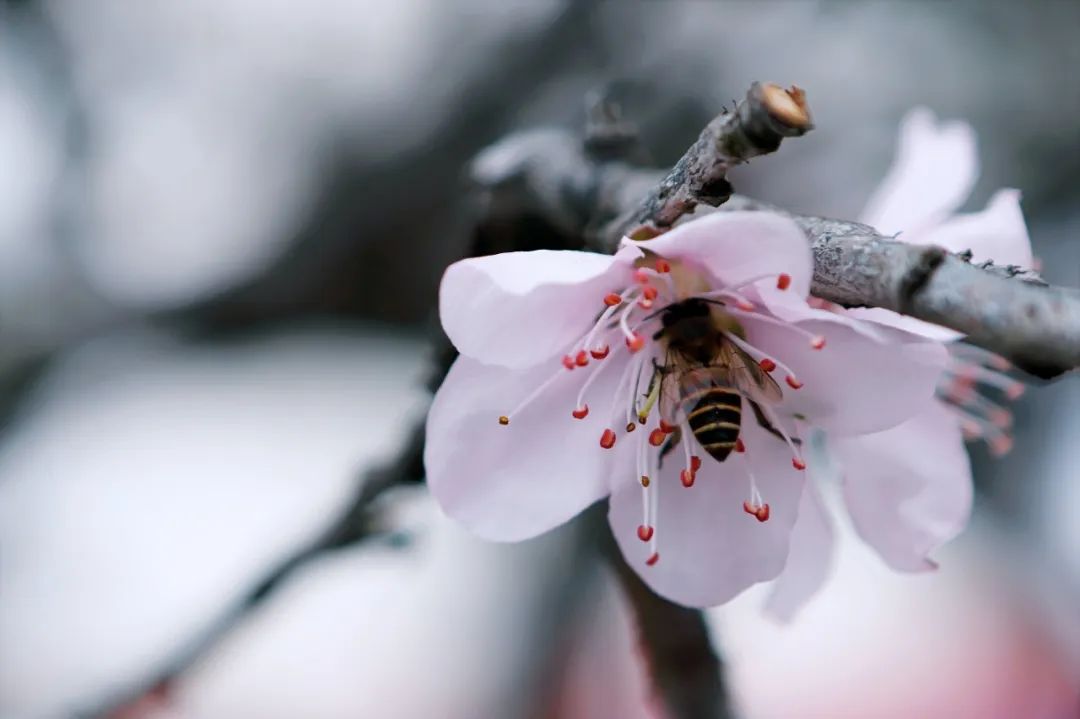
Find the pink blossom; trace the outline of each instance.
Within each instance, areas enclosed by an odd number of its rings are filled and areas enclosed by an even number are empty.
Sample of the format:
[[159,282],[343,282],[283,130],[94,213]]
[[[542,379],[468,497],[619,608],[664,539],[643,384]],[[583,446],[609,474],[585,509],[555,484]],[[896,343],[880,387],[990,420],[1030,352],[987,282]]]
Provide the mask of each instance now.
[[[517,252],[464,260],[447,269],[439,292],[443,327],[461,354],[436,395],[428,417],[425,459],[429,487],[445,512],[485,538],[502,541],[524,540],[560,525],[596,501],[610,495],[609,521],[624,555],[655,591],[683,604],[703,606],[724,602],[754,583],[773,579],[783,570],[803,491],[805,441],[816,428],[838,436],[881,431],[900,423],[927,405],[946,358],[940,345],[925,338],[806,306],[813,265],[805,237],[792,221],[770,214],[731,212],[694,219],[653,240],[625,243],[615,256],[569,251]],[[713,326],[775,380],[779,394],[767,400],[752,388],[738,388],[743,412],[736,448],[718,462],[688,429],[686,408],[662,383],[652,384],[656,365],[668,366],[667,337],[662,330],[671,308],[705,307]],[[796,322],[780,318],[770,306],[800,311]],[[763,422],[750,411],[752,399],[761,408]]]
[[[1024,386],[1007,376],[1008,362],[983,350],[956,341],[963,336],[951,330],[882,309],[833,309],[837,314],[919,334],[945,343],[951,355],[936,396],[907,421],[884,431],[853,437],[828,436],[827,446],[843,479],[843,499],[857,533],[894,569],[913,572],[932,570],[938,565],[928,555],[966,527],[972,507],[972,477],[963,437],[982,437],[996,455],[1009,450],[1011,414],[979,390],[988,387],[1010,399],[1019,396]],[[985,261],[1031,267],[1033,256],[1016,189],[998,190],[982,212],[955,214],[973,187],[978,173],[974,132],[965,122],[938,123],[931,111],[918,108],[902,121],[897,156],[886,178],[872,196],[861,219],[884,233],[897,233],[895,239],[916,244],[935,244],[955,252],[972,251],[972,262]],[[827,579],[832,540],[830,520],[818,501],[802,509],[792,537],[801,554],[777,583],[767,608],[781,618],[789,618]]]

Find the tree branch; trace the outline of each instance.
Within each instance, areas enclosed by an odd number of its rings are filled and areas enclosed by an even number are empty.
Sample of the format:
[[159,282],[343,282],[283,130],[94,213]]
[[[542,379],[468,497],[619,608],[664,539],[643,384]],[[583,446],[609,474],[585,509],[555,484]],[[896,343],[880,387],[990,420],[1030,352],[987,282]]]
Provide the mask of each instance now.
[[[779,124],[754,88],[736,109],[716,117],[670,172],[638,167],[620,160],[592,157],[572,134],[551,131],[523,133],[509,137],[481,155],[481,159],[501,158],[496,175],[502,204],[527,204],[536,215],[567,228],[584,223],[588,246],[595,251],[613,252],[624,235],[643,240],[663,231],[700,204],[734,210],[769,211],[791,217],[802,227],[813,248],[815,263],[812,291],[818,297],[849,307],[882,307],[962,332],[970,342],[1001,355],[1035,377],[1052,378],[1080,367],[1080,292],[1046,285],[1032,271],[989,263],[970,265],[970,254],[950,254],[940,247],[911,245],[883,236],[871,227],[856,222],[797,215],[748,198],[732,195],[726,176],[727,169],[739,161],[775,150],[782,138],[803,133],[811,126],[798,127]],[[473,178],[490,191],[493,172],[479,172]],[[806,109],[799,93],[799,108]]]
[[964,332],[968,341],[1000,354],[1033,375],[1049,379],[1080,366],[1080,292],[1048,286],[1034,274],[1012,266],[972,265],[965,258],[935,246],[917,246],[895,241],[860,223],[809,216],[799,216],[738,195],[720,209],[769,211],[792,217],[810,239],[816,264],[811,291],[815,296],[846,306],[868,306],[885,308]]

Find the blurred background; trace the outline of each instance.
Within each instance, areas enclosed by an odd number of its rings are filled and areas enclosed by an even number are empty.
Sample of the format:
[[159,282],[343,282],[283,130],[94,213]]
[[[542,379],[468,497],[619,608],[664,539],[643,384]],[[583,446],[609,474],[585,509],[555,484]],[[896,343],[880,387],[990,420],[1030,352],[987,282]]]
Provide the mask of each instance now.
[[[269,569],[319,535],[347,507],[365,471],[391,459],[426,406],[427,329],[440,272],[468,248],[472,218],[465,163],[509,131],[541,125],[582,128],[586,93],[615,79],[624,85],[624,105],[657,166],[672,164],[714,114],[758,78],[805,87],[818,129],[731,175],[739,191],[801,212],[854,218],[891,161],[899,118],[915,104],[973,123],[983,172],[968,209],[979,209],[996,187],[1021,188],[1033,243],[1049,282],[1080,287],[1080,3],[955,2],[579,3],[410,0],[400,3],[239,0],[7,0],[0,3],[0,716],[9,719],[94,716],[204,719],[322,717],[658,717],[623,600],[606,573],[566,574],[566,530],[514,547],[485,545],[444,520],[420,487],[392,492],[373,539],[308,561],[166,685],[154,679],[200,640]],[[980,495],[973,527],[940,554],[941,571],[917,577],[892,574],[843,527],[835,579],[788,628],[761,617],[754,592],[710,614],[735,701],[747,719],[814,717],[1074,718],[1080,687],[1080,385],[1075,376],[1030,391],[1016,404],[1016,449],[999,461],[972,447]],[[581,582],[582,601],[565,601],[570,579]]]

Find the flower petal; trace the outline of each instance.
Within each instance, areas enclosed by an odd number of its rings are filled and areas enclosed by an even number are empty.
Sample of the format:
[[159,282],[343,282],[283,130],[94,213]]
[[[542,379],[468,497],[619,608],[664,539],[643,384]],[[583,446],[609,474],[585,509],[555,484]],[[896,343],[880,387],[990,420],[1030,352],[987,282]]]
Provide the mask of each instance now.
[[768,277],[763,283],[775,286],[777,274],[785,273],[790,276],[789,294],[805,298],[809,292],[813,268],[808,239],[792,220],[772,213],[748,211],[711,212],[679,225],[655,239],[637,242],[623,242],[656,253],[668,259],[679,260],[702,267],[727,287],[740,286],[755,278]]
[[506,253],[462,260],[447,268],[440,286],[440,319],[449,339],[460,352],[488,364],[519,368],[533,366],[539,361],[565,349],[589,330],[604,307],[603,298],[609,292],[620,291],[628,285],[633,259],[638,253],[631,248],[613,256],[589,252],[544,250]]
[[[604,451],[597,442],[610,419],[612,399],[625,356],[613,354],[604,363],[612,363],[569,372],[561,368],[557,357],[527,371],[487,366],[465,356],[459,357],[437,393],[427,419],[424,461],[429,487],[445,513],[484,538],[500,541],[516,541],[537,535],[562,523],[607,494],[611,461],[620,447]],[[604,371],[590,388],[586,399],[598,400],[586,418],[579,420],[572,417],[577,392],[589,371]],[[512,409],[557,371],[564,373],[545,392],[502,427],[497,418]]]
[[835,543],[833,527],[827,510],[814,482],[810,481],[804,489],[798,512],[798,517],[791,534],[791,547],[785,568],[773,584],[764,606],[765,611],[779,621],[789,623],[811,597],[818,592],[830,576],[833,565]]
[[892,167],[867,204],[861,220],[886,234],[903,233],[897,238],[903,241],[916,241],[918,232],[943,220],[960,206],[969,195],[977,178],[978,164],[974,132],[968,124],[958,121],[938,123],[934,113],[924,107],[910,112],[902,121],[897,153]]
[[[745,456],[733,454],[720,465],[699,449],[695,452],[705,460],[694,486],[685,489],[677,478],[682,467],[680,450],[670,455],[649,491],[660,491],[655,533],[660,559],[654,566],[646,566],[650,546],[637,537],[637,528],[642,522],[641,487],[634,481],[633,457],[622,456],[620,472],[628,479],[612,495],[608,521],[627,561],[655,592],[683,605],[702,607],[723,603],[753,584],[774,578],[783,570],[804,476],[793,469],[787,446],[750,421],[742,428],[748,450]],[[741,503],[750,497],[750,483],[742,462],[750,461],[765,500],[770,504],[770,519],[762,523],[745,513]]]
[[957,420],[942,403],[936,402],[919,415],[896,427],[876,434],[846,438],[830,437],[829,444],[844,476],[844,498],[857,532],[893,568],[905,571],[926,571],[937,566],[926,557],[933,550],[956,536],[967,523],[972,507],[972,481],[970,465]]
[[[784,401],[777,409],[785,414],[802,414],[815,426],[838,434],[853,434],[879,431],[895,425],[921,411],[931,399],[949,356],[942,345],[889,327],[858,328],[839,314],[786,326],[770,323],[758,318],[741,319],[749,341],[776,360],[788,366],[803,385],[801,389],[791,390],[784,386]],[[821,351],[812,349],[805,333],[825,337],[826,345]]]
[[1033,264],[1032,248],[1020,204],[1020,193],[1016,190],[1006,189],[996,192],[984,210],[974,213],[957,215],[918,237],[921,243],[939,245],[952,252],[973,251],[972,262],[991,260],[1000,265],[1011,264],[1030,269]]

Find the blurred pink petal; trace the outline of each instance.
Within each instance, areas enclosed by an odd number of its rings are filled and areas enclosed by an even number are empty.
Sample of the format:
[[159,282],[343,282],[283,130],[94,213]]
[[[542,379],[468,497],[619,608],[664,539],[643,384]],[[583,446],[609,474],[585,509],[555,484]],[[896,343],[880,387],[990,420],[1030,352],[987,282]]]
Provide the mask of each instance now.
[[891,567],[904,571],[926,571],[937,566],[927,558],[933,550],[958,535],[967,523],[971,512],[973,492],[970,466],[956,417],[940,403],[934,401],[924,412],[897,427],[879,433],[852,438],[830,438],[830,447],[843,469],[845,502],[859,536],[874,548]]
[[827,510],[814,482],[808,482],[802,494],[797,519],[791,534],[791,548],[785,568],[773,584],[769,595],[764,606],[766,612],[781,622],[789,622],[808,600],[824,586],[832,573],[835,548],[834,530]]
[[990,260],[1000,265],[1012,264],[1025,268],[1032,268],[1034,259],[1029,237],[1020,204],[1020,192],[1013,189],[1003,189],[997,191],[982,212],[956,215],[916,236],[918,244],[937,244],[952,252],[973,251],[972,262],[977,263]]
[[942,221],[958,209],[967,198],[977,179],[978,165],[975,134],[967,123],[958,121],[939,123],[933,112],[925,108],[916,108],[902,120],[897,153],[892,167],[867,204],[861,219],[885,234],[902,233],[898,239],[906,239],[903,235],[916,233]]

